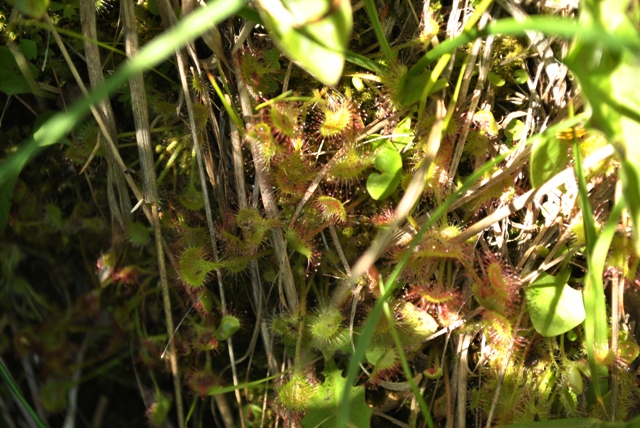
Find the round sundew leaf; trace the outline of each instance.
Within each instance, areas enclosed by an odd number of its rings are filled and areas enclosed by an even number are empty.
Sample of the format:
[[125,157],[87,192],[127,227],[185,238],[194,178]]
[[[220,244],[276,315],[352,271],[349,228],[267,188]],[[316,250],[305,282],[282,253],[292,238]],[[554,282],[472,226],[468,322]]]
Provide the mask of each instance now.
[[226,340],[230,337],[237,332],[240,327],[240,322],[238,318],[231,315],[227,315],[222,318],[219,326],[216,332],[216,337],[220,340]]
[[567,283],[570,276],[570,270],[556,276],[552,276],[542,272],[539,278],[526,289],[525,294],[531,320],[536,331],[544,337],[553,337],[567,332],[583,322],[586,315],[581,292],[570,287]]
[[188,285],[191,287],[197,288],[203,285],[209,272],[219,267],[219,265],[205,259],[202,248],[198,247],[192,247],[185,250],[180,257],[179,262],[179,270],[181,279]]

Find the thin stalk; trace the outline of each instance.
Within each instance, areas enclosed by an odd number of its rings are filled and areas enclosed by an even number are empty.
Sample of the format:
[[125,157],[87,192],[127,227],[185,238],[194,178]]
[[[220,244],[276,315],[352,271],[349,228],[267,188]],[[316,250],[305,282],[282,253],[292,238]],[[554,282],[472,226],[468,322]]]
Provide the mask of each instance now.
[[[407,358],[404,352],[404,347],[396,328],[394,316],[388,303],[385,299],[383,303],[384,314],[387,320],[394,343],[400,359],[403,370],[413,393],[417,400],[421,411],[426,421],[429,428],[433,428],[434,426],[433,420],[425,401],[415,382],[413,375],[409,366]],[[380,292],[384,294],[384,282],[380,278]]]
[[[168,280],[166,270],[162,234],[159,217],[157,183],[153,157],[153,149],[149,129],[148,108],[144,80],[141,72],[132,74],[129,80],[133,113],[136,130],[136,138],[143,181],[144,202],[151,207],[151,221],[154,231],[157,258],[163,302],[166,327],[169,335],[174,331]],[[125,49],[128,57],[134,57],[138,52],[139,46],[134,6],[132,2],[124,1],[121,5],[124,17],[125,39]],[[175,342],[170,339],[169,353],[178,418],[178,424],[180,428],[184,428],[185,423],[181,384]]]
[[384,53],[386,61],[390,64],[394,62],[394,57],[388,42],[386,39],[377,11],[376,7],[373,0],[364,0],[364,7],[382,51]]

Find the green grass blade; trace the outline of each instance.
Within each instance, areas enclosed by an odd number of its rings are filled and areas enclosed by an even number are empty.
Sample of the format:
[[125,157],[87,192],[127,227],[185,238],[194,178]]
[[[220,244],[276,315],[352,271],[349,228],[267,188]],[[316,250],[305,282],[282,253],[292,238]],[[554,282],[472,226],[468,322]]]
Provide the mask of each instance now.
[[415,76],[421,73],[425,68],[443,55],[480,37],[484,37],[488,35],[524,35],[526,31],[536,31],[551,36],[556,36],[568,39],[579,37],[586,42],[597,43],[613,52],[620,52],[626,48],[637,54],[640,53],[640,41],[636,38],[623,38],[607,33],[596,27],[582,26],[575,20],[544,16],[529,17],[525,22],[519,22],[512,18],[502,19],[490,24],[484,30],[472,29],[463,31],[459,36],[445,41],[435,48],[426,53],[409,71],[409,75]]
[[41,428],[46,428],[47,426],[39,417],[32,407],[28,403],[17,386],[13,381],[6,368],[3,361],[0,358],[0,374],[3,379],[8,387],[13,393],[24,407],[32,418],[35,423]]
[[364,7],[381,48],[386,60],[390,64],[394,61],[394,57],[384,33],[377,11],[376,7],[373,0],[364,0]]
[[586,316],[585,321],[585,340],[595,396],[599,404],[605,409],[602,397],[607,392],[608,384],[606,377],[608,373],[607,365],[602,361],[607,357],[608,349],[608,326],[606,321],[606,303],[602,276],[607,253],[615,232],[616,226],[625,204],[621,201],[617,203],[607,222],[606,227],[601,236],[597,237],[594,217],[591,208],[579,147],[576,140],[574,147],[575,169],[579,187],[579,202],[582,214],[586,240],[586,250],[588,271],[583,292]]

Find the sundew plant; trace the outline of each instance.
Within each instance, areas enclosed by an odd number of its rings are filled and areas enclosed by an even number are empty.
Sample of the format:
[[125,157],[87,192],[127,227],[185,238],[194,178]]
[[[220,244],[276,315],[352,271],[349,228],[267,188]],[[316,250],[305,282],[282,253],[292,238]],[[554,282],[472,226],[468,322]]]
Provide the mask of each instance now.
[[0,4],[0,142],[0,408],[5,426],[340,427],[631,427],[640,424],[640,279],[638,275],[640,207],[640,89],[640,5],[636,0],[517,1],[233,0],[64,1],[16,0]]

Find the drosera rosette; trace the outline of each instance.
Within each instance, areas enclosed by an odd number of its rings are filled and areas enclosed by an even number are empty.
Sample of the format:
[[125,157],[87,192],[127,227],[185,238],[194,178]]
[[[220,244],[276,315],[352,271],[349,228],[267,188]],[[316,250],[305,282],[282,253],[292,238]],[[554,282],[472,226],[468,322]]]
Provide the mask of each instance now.
[[[473,260],[473,249],[467,245],[453,244],[450,239],[445,237],[443,233],[444,229],[439,229],[428,232],[422,242],[412,252],[403,276],[409,283],[419,283],[442,282],[439,272],[444,267],[443,263],[456,262],[462,264],[468,274],[474,275],[469,260]],[[403,255],[402,251],[398,251],[393,256],[398,261]],[[450,234],[455,234],[455,231],[451,229],[446,232]]]
[[303,152],[299,150],[277,158],[272,163],[273,167],[272,174],[275,190],[281,202],[286,201],[292,203],[301,199],[304,195],[311,181],[316,177],[317,173],[316,169],[312,163]]
[[303,225],[299,225],[292,228],[287,228],[284,235],[289,247],[291,247],[294,251],[303,256],[307,259],[308,267],[314,266],[319,255],[319,253],[313,241],[313,235],[306,230]]
[[417,308],[421,310],[435,318],[441,326],[446,327],[458,320],[458,313],[462,307],[464,302],[461,291],[454,288],[446,289],[443,284],[427,282],[417,282],[408,286],[404,294],[404,298],[407,302],[411,302]]
[[210,322],[204,321],[202,324],[195,323],[191,323],[189,327],[190,337],[190,342],[193,348],[197,352],[205,352],[216,351],[219,347],[219,341],[217,336],[215,327]]
[[504,260],[498,258],[491,253],[486,253],[481,264],[482,274],[480,281],[475,281],[472,287],[476,299],[484,308],[509,317],[517,311],[521,299],[520,292],[522,285],[522,281],[512,268],[508,266]]
[[493,311],[485,309],[482,313],[480,324],[483,334],[487,341],[486,346],[483,352],[486,356],[491,366],[497,368],[503,367],[508,361],[509,354],[508,352],[512,344],[523,349],[527,342],[525,338],[515,333],[514,328],[515,320]]
[[344,224],[347,220],[347,212],[342,202],[331,196],[323,195],[316,198],[315,205],[324,221],[339,224]]
[[279,84],[273,75],[279,72],[279,64],[276,57],[275,61],[271,59],[272,55],[272,51],[265,52],[256,48],[245,47],[240,49],[235,57],[235,61],[239,70],[239,76],[246,85],[252,97],[255,99],[273,94],[278,90]]
[[102,145],[98,145],[98,135],[100,131],[95,121],[91,120],[84,123],[77,128],[76,133],[76,137],[73,142],[65,151],[65,156],[73,162],[79,165],[84,166],[90,158],[92,154],[95,156],[104,157],[105,151]]
[[188,292],[193,290],[197,292],[198,289],[204,285],[210,272],[220,267],[220,265],[207,259],[204,247],[194,246],[184,250],[180,256],[178,262],[178,275]]
[[387,346],[373,345],[367,350],[366,357],[368,362],[373,365],[369,378],[369,384],[373,387],[377,387],[383,381],[389,382],[402,373],[401,366],[401,362],[397,350],[393,347]]
[[284,148],[277,142],[275,136],[274,138],[272,127],[266,121],[260,121],[250,126],[245,137],[246,140],[260,143],[261,149],[260,155],[265,166],[269,167],[273,159],[284,154]]
[[271,125],[271,129],[277,142],[282,143],[289,142],[289,147],[293,147],[292,143],[298,139],[302,138],[303,124],[306,110],[304,106],[297,102],[285,101],[280,101],[272,104],[268,109],[268,113],[264,115],[265,122]]
[[187,211],[197,212],[203,209],[205,204],[203,193],[199,190],[195,184],[191,183],[187,187],[178,197],[180,203]]
[[314,93],[316,102],[312,115],[312,128],[317,138],[322,144],[328,148],[339,148],[345,145],[351,145],[354,141],[360,131],[364,128],[364,124],[359,109],[351,99],[336,91],[324,88],[323,91]]
[[282,384],[277,390],[276,409],[285,420],[292,421],[299,421],[303,416],[307,408],[308,402],[314,397],[317,392],[317,381],[311,375],[298,371],[293,374],[290,379]]
[[258,248],[267,236],[267,233],[274,227],[278,225],[278,221],[271,220],[263,217],[256,209],[250,207],[239,209],[235,217],[235,223],[242,231],[244,242],[251,248]]
[[210,395],[210,391],[216,387],[221,385],[221,383],[210,367],[207,367],[202,370],[192,371],[186,375],[186,382],[190,389],[200,397],[204,398]]
[[326,358],[331,358],[337,350],[341,350],[350,351],[349,336],[348,329],[343,325],[347,319],[342,312],[337,308],[330,306],[322,305],[313,313],[308,315],[306,320],[308,334],[310,338],[310,346],[319,349]]
[[143,248],[147,246],[150,241],[152,228],[146,225],[139,221],[128,221],[126,227],[126,232],[127,238],[131,245],[137,248]]
[[401,91],[408,70],[406,66],[397,62],[395,62],[383,72],[380,78],[381,82],[383,85],[382,91],[384,96],[391,104],[394,110],[403,110],[405,106],[403,104],[403,95]]
[[290,348],[294,348],[299,334],[300,326],[301,322],[298,316],[287,313],[281,313],[281,314],[274,315],[269,324],[271,329],[275,336],[279,338],[282,344]]
[[364,173],[373,165],[373,158],[367,146],[360,147],[352,146],[347,146],[341,155],[336,155],[339,157],[333,161],[329,169],[326,180],[330,184],[334,183],[338,186],[344,185],[349,186],[364,177]]

